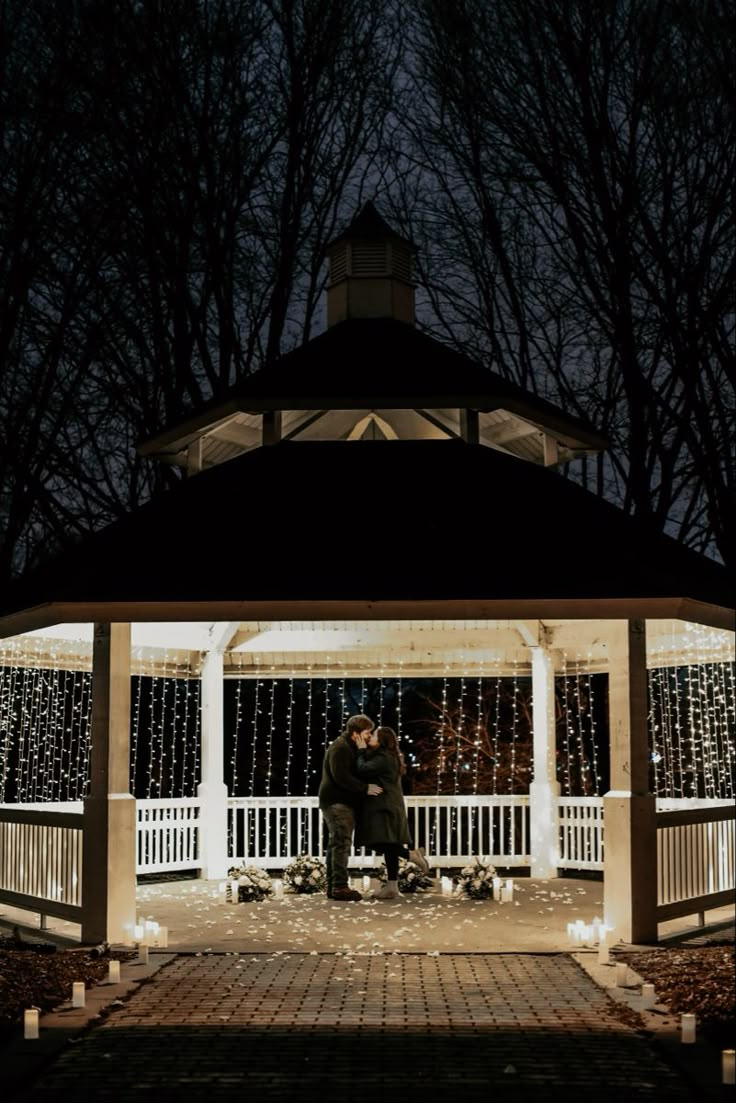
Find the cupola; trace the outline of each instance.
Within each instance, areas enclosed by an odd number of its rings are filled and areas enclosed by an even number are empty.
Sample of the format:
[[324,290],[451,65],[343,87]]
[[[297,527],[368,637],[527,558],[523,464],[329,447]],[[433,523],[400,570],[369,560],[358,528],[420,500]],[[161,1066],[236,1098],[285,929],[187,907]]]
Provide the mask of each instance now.
[[413,325],[415,321],[413,266],[415,249],[412,242],[395,232],[381,217],[372,202],[368,201],[343,233],[329,244],[326,251],[329,264],[327,292],[327,326],[332,326],[347,319],[391,318]]

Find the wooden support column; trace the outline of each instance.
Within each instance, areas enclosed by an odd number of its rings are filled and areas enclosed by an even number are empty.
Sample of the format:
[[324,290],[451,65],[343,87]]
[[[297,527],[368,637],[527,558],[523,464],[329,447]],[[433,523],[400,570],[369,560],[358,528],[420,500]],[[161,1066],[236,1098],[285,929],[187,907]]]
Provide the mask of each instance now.
[[86,944],[132,942],[136,908],[136,804],[130,790],[130,624],[101,623],[94,626],[91,728],[90,794],[84,801],[82,921],[81,941]]
[[466,442],[472,444],[478,444],[480,439],[479,434],[479,414],[477,410],[473,409],[459,409],[460,437]]
[[550,651],[540,646],[532,646],[530,650],[532,659],[533,757],[533,780],[530,785],[530,872],[532,877],[553,878],[558,875],[557,865],[559,854],[558,821],[558,802],[560,787],[556,777],[556,741],[554,675],[554,660]]
[[610,660],[609,671],[610,791],[604,795],[604,897],[605,923],[614,928],[614,937],[628,943],[651,943],[657,941],[656,905],[657,897],[656,799],[649,791],[649,767],[645,622],[641,620],[609,622],[608,640]]
[[282,422],[283,416],[281,410],[268,410],[263,413],[262,418],[262,445],[268,445],[280,442],[282,438]]
[[208,652],[203,663],[201,673],[201,781],[196,792],[201,802],[199,825],[200,855],[200,876],[208,880],[225,878],[228,866],[227,843],[227,807],[228,793],[224,778],[223,723],[223,653],[220,648]]

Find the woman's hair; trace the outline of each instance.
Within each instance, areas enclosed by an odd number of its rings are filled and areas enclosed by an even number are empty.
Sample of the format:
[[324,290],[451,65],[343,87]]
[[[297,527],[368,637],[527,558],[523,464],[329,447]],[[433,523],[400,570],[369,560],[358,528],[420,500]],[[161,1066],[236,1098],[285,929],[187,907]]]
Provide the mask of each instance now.
[[393,729],[387,726],[380,726],[375,729],[374,733],[378,738],[378,745],[388,753],[394,755],[398,761],[400,775],[405,775],[406,768],[403,756],[399,748],[397,736]]

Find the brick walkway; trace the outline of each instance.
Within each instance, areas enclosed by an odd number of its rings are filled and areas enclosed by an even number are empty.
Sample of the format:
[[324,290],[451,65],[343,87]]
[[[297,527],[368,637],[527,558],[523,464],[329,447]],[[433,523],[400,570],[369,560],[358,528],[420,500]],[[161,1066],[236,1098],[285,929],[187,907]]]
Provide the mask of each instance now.
[[568,955],[504,954],[247,954],[178,955],[89,1032],[68,1046],[39,1079],[11,1097],[13,1103],[49,1103],[79,1098],[116,1101],[177,1100],[252,1098],[273,1100],[345,1098],[357,1103],[388,1091],[403,1101],[441,1097],[450,1091],[465,1103],[496,1098],[537,1103],[582,1097],[602,1103],[691,1103],[701,1098],[651,1047],[647,1040],[621,1021],[615,1004]]

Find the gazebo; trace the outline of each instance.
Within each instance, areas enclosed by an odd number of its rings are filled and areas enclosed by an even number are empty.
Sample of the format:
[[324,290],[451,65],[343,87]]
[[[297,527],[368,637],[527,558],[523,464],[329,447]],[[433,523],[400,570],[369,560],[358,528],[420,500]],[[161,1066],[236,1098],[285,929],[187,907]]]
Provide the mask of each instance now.
[[[368,674],[388,670],[445,673],[493,663],[494,670],[528,672],[533,692],[533,776],[528,799],[530,872],[536,877],[555,877],[560,869],[560,794],[555,765],[554,677],[563,653],[580,655],[587,669],[608,673],[610,788],[603,798],[605,921],[623,941],[656,941],[658,923],[673,916],[700,913],[733,900],[734,812],[724,800],[659,809],[649,786],[647,667],[733,655],[734,593],[724,568],[646,527],[557,473],[556,465],[607,447],[601,433],[423,334],[414,325],[413,247],[367,204],[328,251],[327,330],[140,446],[141,454],[186,470],[182,483],[8,587],[0,608],[0,636],[19,666],[39,663],[92,671],[92,749],[89,792],[82,809],[0,806],[1,901],[81,922],[83,941],[129,941],[135,919],[137,804],[129,790],[131,676],[145,647],[151,671],[168,656],[201,685],[201,778],[196,797],[196,866],[207,879],[226,876],[229,799],[223,771],[223,679],[269,671],[293,678],[320,671]],[[732,678],[725,711],[734,711]]]

